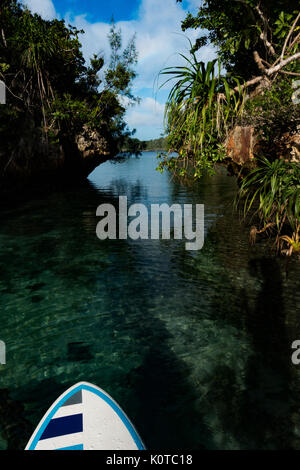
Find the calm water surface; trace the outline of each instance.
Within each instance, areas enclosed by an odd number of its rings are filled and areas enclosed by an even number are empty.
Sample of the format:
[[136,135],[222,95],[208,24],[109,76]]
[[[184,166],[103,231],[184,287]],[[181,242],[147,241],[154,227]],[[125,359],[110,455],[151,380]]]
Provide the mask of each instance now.
[[[154,153],[144,153],[139,159],[133,158],[119,164],[108,162],[97,168],[83,186],[63,191],[1,211],[0,242],[0,339],[6,342],[8,364],[0,366],[0,449],[22,449],[47,408],[66,388],[81,380],[89,381],[103,388],[115,398],[133,421],[149,449],[251,449],[300,448],[300,367],[291,363],[291,343],[300,337],[300,263],[273,258],[264,242],[250,248],[248,240],[249,230],[241,224],[232,209],[232,200],[236,192],[235,180],[222,171],[212,178],[205,178],[190,189],[173,182],[167,173],[162,175],[156,171],[157,161]],[[129,204],[139,202],[149,207],[154,203],[205,203],[205,245],[199,252],[185,251],[185,240],[162,240],[150,241],[112,240],[100,241],[95,235],[97,206],[106,201],[117,206],[119,195],[127,195]]]

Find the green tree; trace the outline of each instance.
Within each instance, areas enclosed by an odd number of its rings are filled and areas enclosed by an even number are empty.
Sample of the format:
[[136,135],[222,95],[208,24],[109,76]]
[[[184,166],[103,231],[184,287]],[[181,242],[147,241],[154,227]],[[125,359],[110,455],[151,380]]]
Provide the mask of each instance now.
[[[179,157],[168,158],[166,155],[158,167],[162,170],[166,166],[182,176],[186,174],[190,166],[193,170],[195,177],[200,177],[204,169],[213,172],[214,163],[222,160],[225,156],[224,148],[222,142],[228,130],[242,110],[244,101],[244,94],[238,79],[231,78],[230,83],[221,74],[221,64],[218,60],[209,61],[206,65],[196,57],[195,52],[191,51],[190,58],[181,54],[186,63],[182,66],[170,67],[162,70],[161,75],[171,76],[162,86],[175,78],[175,82],[168,97],[165,110],[166,130],[168,137],[168,144],[170,152],[179,152]],[[235,93],[233,86],[238,86],[239,92]]]
[[110,63],[105,75],[105,82],[107,87],[116,93],[122,96],[126,96],[131,102],[136,102],[139,98],[134,97],[131,90],[131,84],[136,76],[136,73],[134,67],[137,63],[137,54],[135,42],[136,38],[135,35],[130,39],[125,49],[122,52],[122,34],[121,29],[117,30],[113,18],[112,19],[110,32],[108,36],[111,49],[111,54]]
[[[194,16],[189,13],[182,24],[182,29],[196,28],[202,33],[192,48],[192,54],[206,44],[211,43],[216,47],[218,58],[227,71],[227,80],[239,79],[244,82],[226,92],[226,103],[230,103],[229,96],[247,90],[247,100],[242,113],[234,124],[251,125],[259,139],[259,153],[251,171],[247,167],[239,169],[239,175],[242,182],[237,200],[244,206],[244,216],[249,215],[255,218],[257,224],[252,226],[250,235],[253,242],[259,233],[269,233],[274,234],[277,248],[281,250],[284,243],[289,246],[285,253],[299,252],[299,161],[288,161],[288,155],[282,155],[284,137],[298,133],[299,115],[299,104],[292,103],[293,85],[292,80],[296,77],[300,77],[300,23],[299,0],[206,0],[201,2],[198,13]],[[195,130],[203,128],[205,120],[204,116],[196,122]],[[211,136],[211,132],[207,129],[205,135]],[[192,114],[193,118],[197,114],[195,109]],[[205,97],[205,93],[201,92],[201,97]],[[174,131],[170,134],[179,135]]]
[[[188,14],[182,24],[182,29],[194,28],[201,30],[201,34],[194,46],[194,51],[209,43],[216,47],[219,58],[228,71],[247,80],[252,75],[257,75],[257,62],[252,58],[255,50],[258,56],[268,63],[272,63],[281,53],[284,41],[299,10],[299,0],[206,0],[201,2],[197,15]],[[290,51],[284,52],[294,52],[298,51],[299,35]]]
[[[130,139],[131,133],[124,120],[126,109],[121,97],[125,96],[132,102],[138,100],[132,95],[131,87],[135,74],[134,67],[137,61],[137,56],[134,36],[123,50],[121,31],[117,31],[113,22],[108,38],[111,48],[111,61],[106,67],[102,55],[93,55],[88,66],[83,58],[79,36],[83,31],[56,19],[49,21],[44,20],[37,14],[33,14],[15,0],[3,0],[0,7],[0,78],[5,82],[7,89],[7,106],[0,108],[0,132],[2,152],[6,152],[7,159],[24,134],[40,130],[42,139],[67,147],[74,145],[76,135],[86,126],[97,131],[102,136],[109,140],[114,153],[121,149],[124,139]],[[12,138],[11,129],[16,131]]]

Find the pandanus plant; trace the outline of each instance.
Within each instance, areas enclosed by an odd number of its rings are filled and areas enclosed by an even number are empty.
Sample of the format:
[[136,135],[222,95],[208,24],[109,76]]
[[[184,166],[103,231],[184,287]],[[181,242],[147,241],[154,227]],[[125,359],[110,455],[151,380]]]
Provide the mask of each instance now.
[[[165,125],[171,152],[176,150],[184,161],[188,161],[196,167],[204,167],[220,157],[222,145],[225,136],[235,120],[242,111],[244,100],[244,92],[237,78],[232,78],[231,83],[221,75],[221,63],[216,59],[206,64],[198,59],[192,49],[192,44],[190,43],[191,48],[190,57],[179,54],[186,63],[182,66],[164,68],[159,75],[170,77],[159,88],[164,86],[168,83],[175,80],[168,97],[165,109]],[[238,91],[231,87],[233,82]]]
[[[299,230],[300,224],[300,165],[281,159],[277,159],[273,162],[262,156],[258,161],[258,166],[245,177],[241,186],[237,201],[243,204],[243,215],[245,217],[252,212],[252,216],[257,218],[259,227],[253,226],[251,230],[251,235],[254,242],[256,233],[262,233],[269,229],[275,231],[276,239],[276,246],[279,251],[282,247],[282,242],[288,243],[289,249],[287,255],[300,250]],[[292,235],[282,234],[283,230],[286,232],[290,231]]]
[[[65,28],[62,21],[54,20],[50,22],[45,22],[36,15],[32,16],[29,10],[25,9],[20,19],[22,27],[14,39],[16,49],[20,51],[20,71],[16,74],[22,76],[21,83],[25,83],[21,92],[21,97],[27,104],[29,109],[37,108],[41,109],[43,129],[47,134],[47,115],[55,96],[52,80],[56,80],[59,75],[65,79],[62,73],[62,64],[64,64],[64,72],[66,75],[68,70],[75,70],[76,66],[81,64],[81,58],[77,59],[76,54],[79,50],[79,42],[77,36],[80,31],[73,27]],[[38,117],[40,113],[36,113]]]
[[21,56],[21,64],[20,64],[24,71],[24,75],[28,76],[28,82],[27,89],[31,97],[31,101],[33,101],[32,97],[36,95],[41,106],[44,128],[46,128],[46,115],[45,108],[50,106],[49,103],[50,94],[53,99],[53,91],[50,83],[45,65],[48,58],[54,55],[53,40],[48,42],[44,24],[33,20],[29,10],[26,9],[22,17],[23,25],[23,52]]
[[288,244],[288,248],[285,253],[286,253],[286,255],[290,256],[293,252],[298,254],[299,257],[300,255],[300,223],[297,227],[296,231],[293,233],[291,237],[290,237],[286,235],[280,237],[280,240],[287,243]]

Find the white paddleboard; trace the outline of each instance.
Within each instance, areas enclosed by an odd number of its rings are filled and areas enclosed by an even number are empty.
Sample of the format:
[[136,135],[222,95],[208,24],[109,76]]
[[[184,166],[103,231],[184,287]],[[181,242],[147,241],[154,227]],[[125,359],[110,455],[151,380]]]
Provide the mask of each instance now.
[[25,450],[145,450],[144,445],[133,425],[118,404],[103,390],[96,386],[86,382],[80,382],[66,390],[53,404],[43,417],[26,446]]

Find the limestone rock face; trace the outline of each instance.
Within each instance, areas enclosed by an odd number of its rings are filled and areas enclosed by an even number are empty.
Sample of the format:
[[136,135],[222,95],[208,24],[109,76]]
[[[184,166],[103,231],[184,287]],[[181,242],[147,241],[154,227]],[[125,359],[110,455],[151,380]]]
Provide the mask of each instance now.
[[76,142],[78,149],[81,154],[83,158],[102,155],[107,156],[111,155],[111,149],[110,149],[107,141],[104,137],[100,136],[98,132],[94,130],[88,128],[88,126],[84,126],[81,133],[76,137]]
[[[253,162],[260,148],[259,137],[255,132],[254,126],[236,126],[230,133],[226,141],[226,153],[229,160],[230,160],[239,166],[241,166],[248,162]],[[275,158],[281,158],[296,163],[300,163],[300,126],[298,126],[297,131],[292,134],[288,132],[278,136],[279,137],[273,141],[272,153]]]
[[283,158],[294,163],[300,163],[300,126],[297,127],[297,132],[292,135],[288,133],[283,134],[281,137],[278,145],[279,149],[279,154],[280,158]]
[[226,141],[226,149],[227,157],[237,164],[242,165],[248,161],[254,159],[254,149],[257,142],[257,138],[254,133],[254,127],[250,126],[236,126],[231,132],[228,137]]
[[300,163],[300,133],[292,137],[291,146],[291,150],[290,154],[292,158],[291,159],[292,162],[296,162]]
[[117,154],[114,140],[108,136],[102,136],[96,131],[85,126],[75,139],[61,137],[58,143],[50,144],[46,136],[28,120],[16,140],[14,148],[9,149],[0,145],[0,192],[10,193],[13,188],[21,190],[40,184],[62,182],[84,179],[98,166]]

